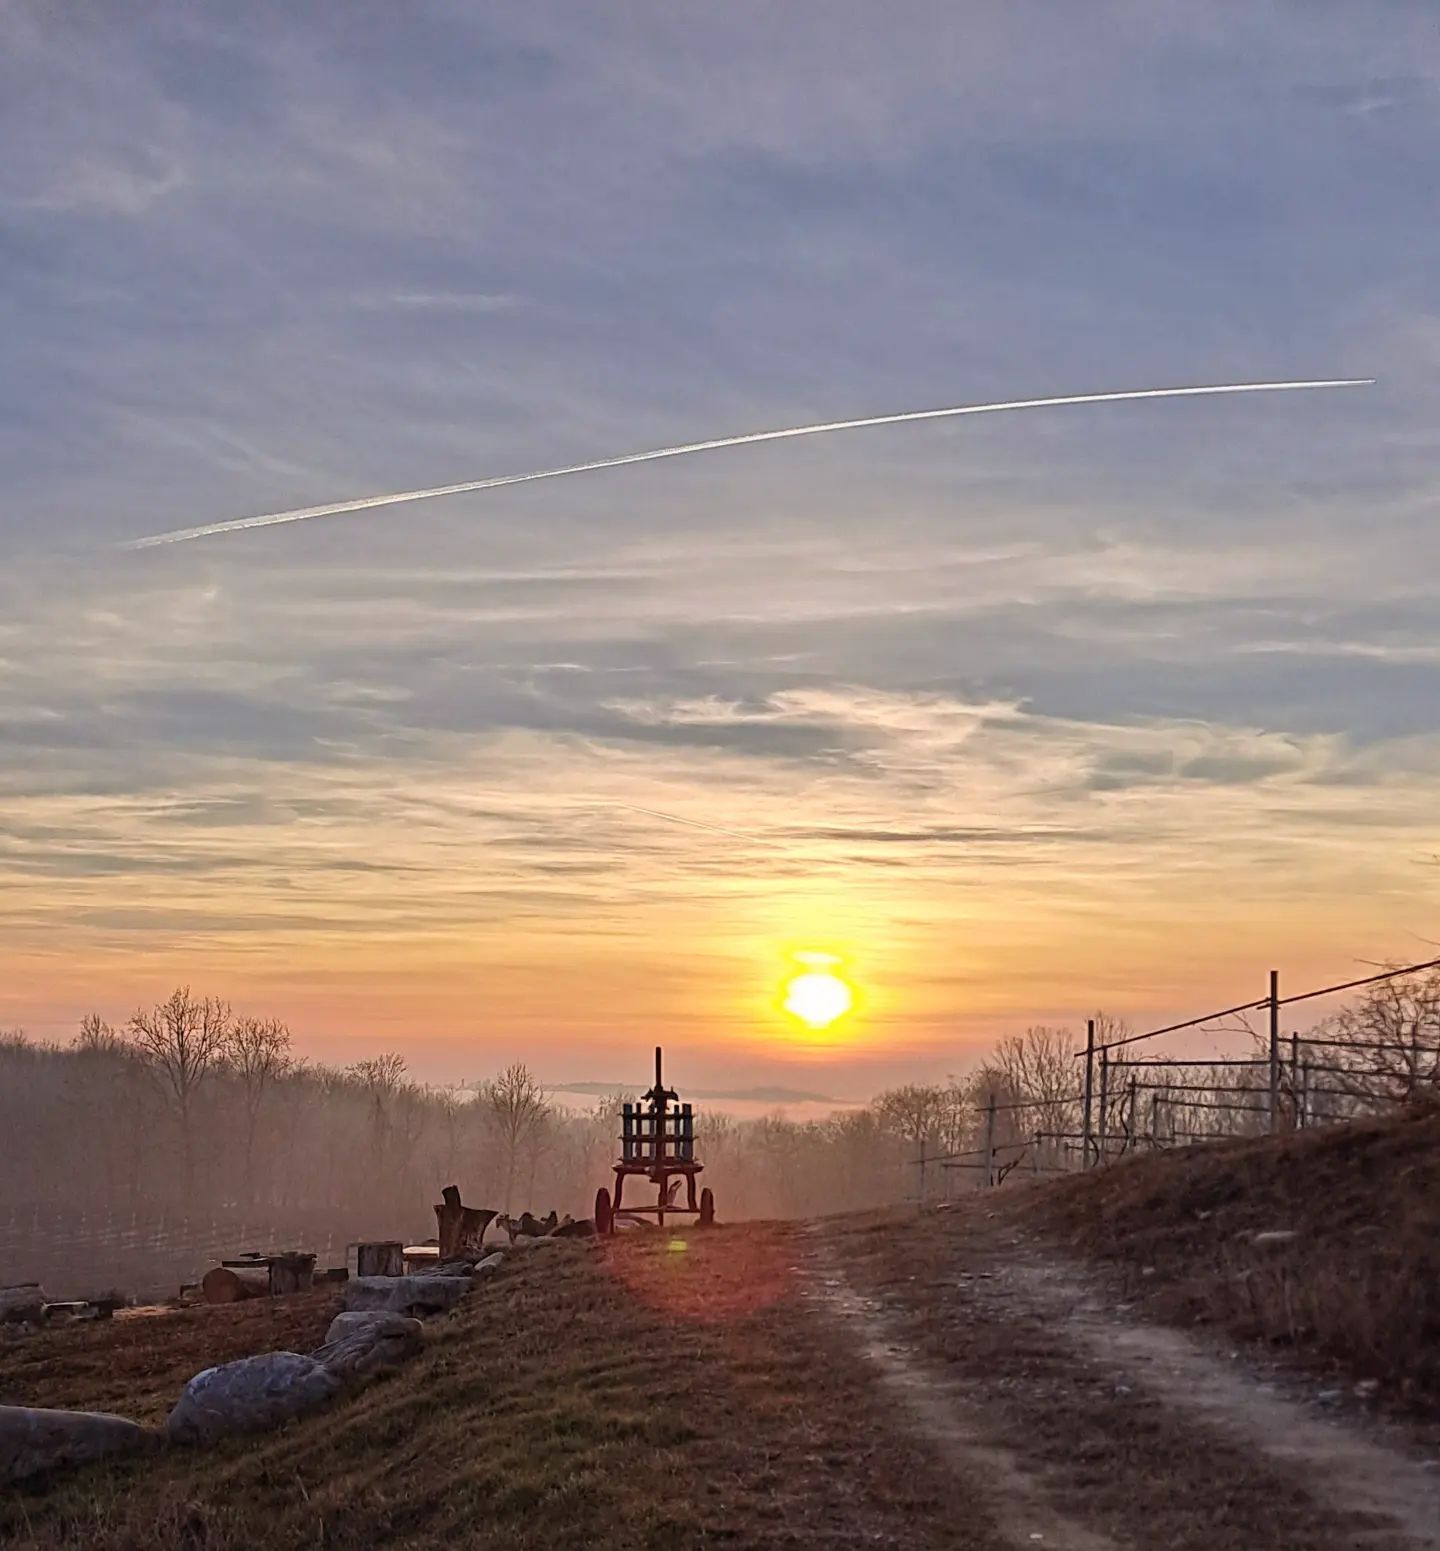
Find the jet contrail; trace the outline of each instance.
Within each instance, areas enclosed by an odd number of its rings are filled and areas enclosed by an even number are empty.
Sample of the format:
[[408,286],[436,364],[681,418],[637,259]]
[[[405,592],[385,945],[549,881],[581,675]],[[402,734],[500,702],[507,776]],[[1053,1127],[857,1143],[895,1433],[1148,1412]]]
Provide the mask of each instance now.
[[557,468],[356,499],[224,521],[147,536],[127,542],[123,547],[141,549],[240,531],[495,488],[750,444],[916,421],[1050,407],[1140,400],[1373,385],[1374,379],[1331,380],[1268,382],[1158,388],[1028,399],[914,411],[742,434],[595,460]]
[[761,846],[795,852],[797,848],[780,842],[707,822],[634,804],[610,802],[603,807],[616,808],[723,835]]

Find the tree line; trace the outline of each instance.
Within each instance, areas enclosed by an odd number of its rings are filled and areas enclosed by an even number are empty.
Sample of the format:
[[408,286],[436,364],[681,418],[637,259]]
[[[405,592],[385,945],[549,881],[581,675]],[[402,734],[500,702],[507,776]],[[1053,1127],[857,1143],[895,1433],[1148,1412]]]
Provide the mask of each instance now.
[[[466,1199],[501,1209],[587,1213],[616,1156],[624,1092],[608,1095],[582,1111],[555,1104],[523,1063],[457,1088],[422,1085],[409,1075],[404,1057],[394,1051],[336,1068],[300,1058],[287,1025],[181,989],[117,1027],[92,1014],[66,1043],[35,1043],[17,1031],[0,1038],[0,1212],[32,1208],[153,1215],[160,1210],[296,1220],[330,1215],[369,1222],[377,1234],[428,1233],[429,1207],[443,1184],[458,1183]],[[805,1216],[892,1204],[914,1193],[918,1151],[933,1159],[991,1149],[999,1167],[1017,1159],[1046,1170],[1077,1166],[1082,1123],[1080,1041],[1073,1030],[1038,1026],[1002,1040],[969,1072],[940,1083],[901,1085],[819,1121],[738,1120],[706,1105],[697,1116],[697,1148],[726,1217]],[[1440,1086],[1440,973],[1375,985],[1345,1011],[1285,1043],[1282,1094],[1297,1114],[1304,1083],[1312,1119],[1363,1113]],[[1108,1135],[1174,1141],[1261,1129],[1268,1069],[1258,1058],[1253,1066],[1221,1069],[1151,1062],[1104,1095]],[[1101,1014],[1101,1041],[1123,1036],[1124,1025]],[[974,1179],[962,1169],[946,1176],[955,1190]]]

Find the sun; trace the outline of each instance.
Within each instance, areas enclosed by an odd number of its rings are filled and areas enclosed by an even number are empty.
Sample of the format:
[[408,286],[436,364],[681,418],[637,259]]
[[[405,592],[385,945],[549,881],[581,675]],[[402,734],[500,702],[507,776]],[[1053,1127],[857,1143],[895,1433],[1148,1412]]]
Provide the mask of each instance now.
[[784,1010],[812,1029],[817,1030],[827,1028],[850,1012],[854,1005],[854,994],[847,982],[827,966],[838,962],[833,956],[809,953],[795,955],[810,967],[787,981],[782,1006]]

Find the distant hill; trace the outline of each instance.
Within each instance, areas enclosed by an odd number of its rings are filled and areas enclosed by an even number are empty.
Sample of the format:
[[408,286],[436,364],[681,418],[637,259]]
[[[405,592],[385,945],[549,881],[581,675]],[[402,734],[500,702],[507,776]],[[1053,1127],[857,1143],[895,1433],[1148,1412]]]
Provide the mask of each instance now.
[[[697,1099],[754,1103],[783,1104],[815,1103],[842,1106],[845,1102],[820,1093],[777,1086],[762,1086],[743,1090],[710,1090],[686,1088],[684,1094]],[[632,1083],[591,1082],[570,1082],[547,1085],[548,1090],[603,1096],[616,1093],[644,1091],[644,1085]]]

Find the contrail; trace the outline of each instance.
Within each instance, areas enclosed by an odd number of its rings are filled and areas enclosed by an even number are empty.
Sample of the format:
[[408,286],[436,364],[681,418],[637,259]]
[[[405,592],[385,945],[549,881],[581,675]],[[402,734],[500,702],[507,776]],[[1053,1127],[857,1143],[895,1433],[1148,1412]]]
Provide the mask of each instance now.
[[761,846],[795,852],[796,848],[777,841],[714,824],[651,808],[628,803],[610,802],[603,805],[649,816],[686,826],[723,835]]
[[1372,385],[1375,379],[1340,379],[1332,380],[1268,382],[1158,388],[1040,398],[914,411],[748,433],[594,460],[563,467],[362,498],[230,520],[157,534],[126,542],[123,548],[142,549],[234,532],[479,491],[738,446],[908,422],[1020,410],[1097,403]]

